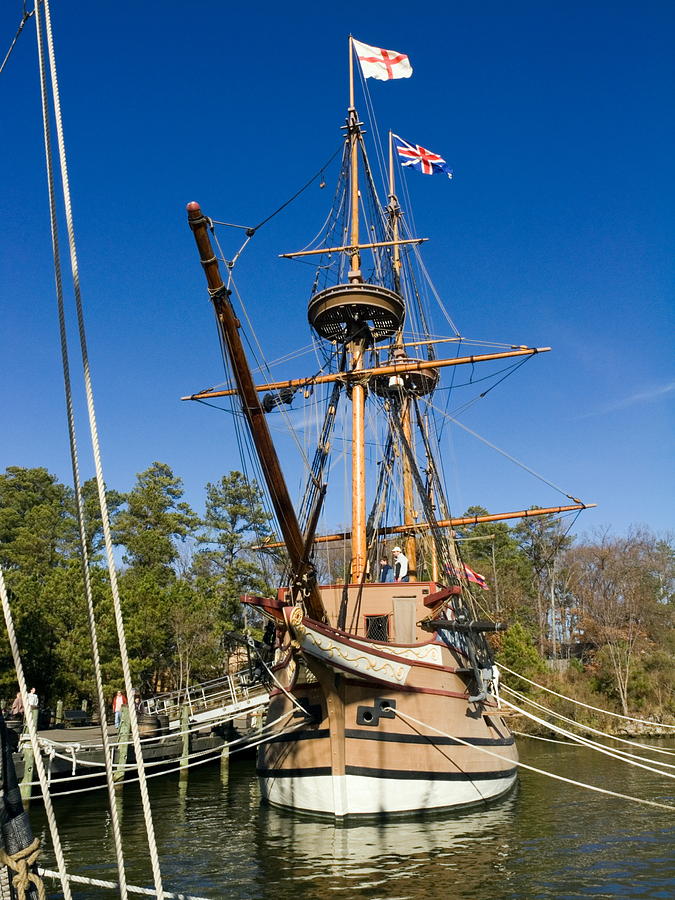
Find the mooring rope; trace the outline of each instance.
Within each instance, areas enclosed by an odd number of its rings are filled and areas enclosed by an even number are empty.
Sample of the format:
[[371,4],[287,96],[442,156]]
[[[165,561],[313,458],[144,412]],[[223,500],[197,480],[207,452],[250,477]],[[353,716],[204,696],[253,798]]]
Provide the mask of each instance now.
[[546,692],[572,703],[597,712],[614,717],[638,723],[660,728],[675,729],[675,725],[651,721],[625,715],[614,712],[587,704],[583,702],[559,693],[536,682],[514,671],[500,661],[499,667],[510,674]]
[[[67,875],[71,882],[114,890],[118,890],[122,888],[117,882],[83,876]],[[162,896],[168,900],[175,897],[175,900],[208,900],[210,899],[189,894],[164,891]],[[132,885],[127,885],[126,890],[130,893],[156,897],[160,895],[154,890]],[[40,875],[51,878],[55,877],[57,873],[51,870],[40,868]]]
[[513,765],[556,780],[599,793],[653,807],[675,812],[675,806],[620,793],[581,782],[534,767],[519,760],[515,760],[492,751],[483,746],[471,744],[461,738],[449,734],[431,725],[391,707],[383,707],[383,711],[391,711],[395,716],[407,721],[411,722],[472,749],[479,751]]
[[[48,100],[46,64],[44,53],[39,1],[35,6],[37,43],[42,107],[43,128],[48,185],[51,230],[64,384],[76,514],[80,541],[81,561],[98,703],[101,714],[101,735],[104,749],[109,805],[121,896],[125,900],[126,896],[126,881],[123,850],[117,805],[105,710],[105,703],[89,564],[89,558],[84,517],[84,506],[81,488],[75,421],[74,415],[64,305],[60,247],[59,242]],[[50,777],[52,758],[50,754]]]
[[[635,749],[636,747],[635,741],[620,738],[595,728],[576,721],[560,713],[554,711],[528,698],[523,694],[511,688],[506,685],[502,685],[502,689],[513,695],[521,702],[525,702],[533,706],[541,711],[581,729],[628,745]],[[656,752],[661,752],[671,756],[675,754],[671,751],[666,750],[654,747],[648,744],[638,744],[637,747]],[[655,760],[638,756],[616,748],[610,748],[631,757],[639,759],[648,762],[657,762]],[[659,765],[675,769],[675,764],[663,762],[659,762]]]
[[[91,374],[88,356],[75,237],[59,91],[50,13],[49,0],[44,0],[45,20],[56,128],[58,143],[64,204],[69,244],[74,293],[78,324],[88,413],[106,552],[125,688],[129,697],[133,696],[133,684],[130,668],[114,557],[95,410]],[[129,704],[129,715],[139,773],[139,783],[155,888],[161,900],[163,896],[161,874],[150,804],[145,777],[137,720],[134,705]]]
[[44,764],[38,742],[37,731],[31,707],[28,702],[28,692],[20,653],[16,636],[11,608],[2,569],[0,565],[0,595],[7,632],[20,691],[23,708],[26,710],[25,718],[41,790],[60,879],[65,900],[71,900],[71,893],[67,878],[67,872],[57,825],[51,800]]
[[545,726],[577,743],[618,760],[668,778],[675,778],[675,773],[665,772],[661,769],[645,765],[621,751],[614,748],[607,748],[597,742],[573,733],[541,718],[519,707],[502,697],[502,702],[522,715],[541,725]]
[[[219,747],[215,750],[210,749],[193,754],[188,758],[192,760],[186,764],[182,763],[175,767],[148,774],[148,779],[176,773],[182,773],[191,768],[221,759],[223,747]],[[234,749],[232,754],[255,747],[272,739],[286,734],[290,734],[306,725],[302,720],[295,725],[280,732],[254,741],[250,741]],[[100,789],[104,785],[90,785],[90,786],[57,793],[57,796],[62,797],[70,796]],[[124,785],[135,784],[139,778],[125,778]],[[79,777],[87,779],[92,775]],[[59,780],[64,781],[73,779],[64,778]]]

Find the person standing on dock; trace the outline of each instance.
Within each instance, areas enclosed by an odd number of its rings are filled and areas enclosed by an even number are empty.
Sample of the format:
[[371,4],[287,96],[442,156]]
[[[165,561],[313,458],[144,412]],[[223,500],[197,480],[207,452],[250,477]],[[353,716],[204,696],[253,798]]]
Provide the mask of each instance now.
[[392,552],[394,559],[394,581],[399,582],[409,582],[408,569],[408,559],[402,551],[400,547],[394,547]]
[[36,688],[34,686],[29,693],[27,699],[29,710],[32,710],[38,707],[39,703],[39,698],[36,692]]
[[12,704],[10,712],[12,716],[22,716],[24,713],[24,709],[23,702],[21,697],[21,693],[22,692],[18,691],[14,700]]
[[123,707],[128,703],[124,693],[119,689],[113,700],[112,706],[114,715],[114,722],[115,728],[119,729],[121,723],[122,711]]

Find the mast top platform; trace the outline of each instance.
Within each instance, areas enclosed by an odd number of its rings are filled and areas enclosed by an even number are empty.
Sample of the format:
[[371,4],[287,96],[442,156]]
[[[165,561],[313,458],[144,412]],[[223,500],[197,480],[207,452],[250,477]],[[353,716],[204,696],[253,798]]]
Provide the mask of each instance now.
[[405,306],[403,298],[397,293],[381,285],[355,282],[331,286],[314,295],[310,300],[308,308],[308,319],[311,326],[323,339],[344,343],[361,337],[367,332],[374,343],[390,338],[401,329],[405,316]]

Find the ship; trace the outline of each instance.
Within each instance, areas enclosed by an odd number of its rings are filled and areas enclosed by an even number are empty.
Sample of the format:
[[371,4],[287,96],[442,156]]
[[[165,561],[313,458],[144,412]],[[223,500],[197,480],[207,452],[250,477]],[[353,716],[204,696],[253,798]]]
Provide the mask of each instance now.
[[[507,345],[489,346],[490,352],[463,354],[460,337],[436,338],[430,329],[421,285],[427,273],[419,251],[422,239],[411,233],[397,194],[397,179],[412,160],[429,173],[450,174],[443,158],[388,133],[388,182],[378,190],[355,100],[355,73],[381,64],[387,77],[397,77],[393,65],[405,69],[407,57],[350,40],[348,108],[333,206],[313,247],[279,255],[317,263],[307,307],[307,324],[326,361],[320,375],[256,384],[242,338],[242,325],[212,243],[213,222],[194,201],[186,207],[232,379],[229,388],[190,395],[191,400],[234,396],[244,417],[279,531],[264,549],[283,549],[287,563],[276,595],[243,598],[267,623],[266,638],[275,655],[269,668],[270,700],[256,763],[263,797],[270,805],[339,821],[435,813],[494,802],[515,788],[518,762],[516,742],[500,706],[494,649],[505,625],[480,612],[485,579],[465,562],[459,528],[479,522],[579,509],[585,504],[476,516],[452,517],[433,428],[434,396],[447,372],[496,360],[521,360],[551,348]],[[295,508],[267,420],[298,395],[315,398],[323,413],[304,494]],[[346,495],[350,498],[349,527],[331,535],[316,533],[332,487],[328,481],[339,408],[344,413],[350,458]],[[340,547],[347,563],[340,579],[320,571],[318,554],[330,546]],[[437,352],[454,340],[457,352],[446,359]]]

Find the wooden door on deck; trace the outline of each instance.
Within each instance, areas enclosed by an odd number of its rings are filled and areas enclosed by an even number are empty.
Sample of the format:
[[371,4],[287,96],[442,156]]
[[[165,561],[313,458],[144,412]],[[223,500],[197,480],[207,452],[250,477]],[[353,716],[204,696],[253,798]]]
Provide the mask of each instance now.
[[415,642],[416,630],[416,597],[406,597],[402,596],[393,598],[394,623],[394,638],[397,643],[406,643],[411,644]]

